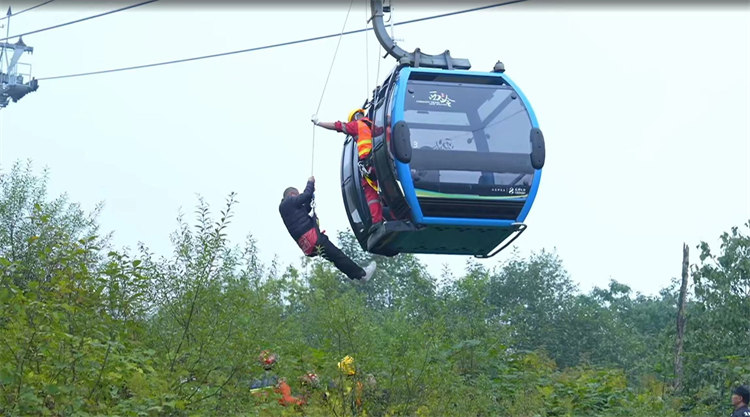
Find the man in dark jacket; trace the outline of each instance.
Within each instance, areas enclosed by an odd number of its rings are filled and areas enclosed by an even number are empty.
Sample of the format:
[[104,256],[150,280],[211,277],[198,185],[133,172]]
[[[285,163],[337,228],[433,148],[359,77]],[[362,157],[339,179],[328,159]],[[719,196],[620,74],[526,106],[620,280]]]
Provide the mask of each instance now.
[[352,280],[368,281],[374,272],[377,264],[373,261],[364,269],[357,265],[329,240],[327,236],[319,230],[316,217],[310,215],[314,190],[315,177],[310,177],[302,194],[294,187],[289,187],[285,190],[279,208],[280,214],[289,233],[300,247],[306,256],[315,256],[319,254],[329,261],[333,262],[335,266]]
[[743,386],[739,386],[734,389],[731,399],[732,404],[735,408],[732,413],[730,417],[750,417],[750,411],[748,408],[748,404],[750,401],[750,391],[747,387]]

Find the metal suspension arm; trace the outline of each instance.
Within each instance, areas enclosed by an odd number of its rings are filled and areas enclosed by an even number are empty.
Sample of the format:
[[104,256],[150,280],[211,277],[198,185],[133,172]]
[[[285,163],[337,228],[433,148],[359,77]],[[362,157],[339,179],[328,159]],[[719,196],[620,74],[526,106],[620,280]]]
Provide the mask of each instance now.
[[371,0],[371,5],[373,29],[379,42],[387,52],[390,55],[397,59],[400,64],[404,64],[416,67],[426,67],[448,69],[470,69],[471,65],[468,59],[458,58],[454,58],[450,56],[449,50],[445,50],[442,54],[436,55],[423,54],[418,47],[414,52],[408,52],[396,45],[393,40],[387,32],[383,19],[384,10],[382,0]]

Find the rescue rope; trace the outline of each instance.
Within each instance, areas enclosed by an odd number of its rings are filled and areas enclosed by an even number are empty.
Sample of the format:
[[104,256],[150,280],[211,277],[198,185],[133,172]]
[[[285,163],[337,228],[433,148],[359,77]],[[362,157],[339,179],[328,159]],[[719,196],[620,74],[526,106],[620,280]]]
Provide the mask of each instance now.
[[377,56],[377,62],[376,81],[376,88],[379,81],[379,79],[380,65],[383,58],[384,60],[384,57],[380,57],[380,51],[382,51],[382,45],[380,45],[378,49]]
[[[335,62],[336,57],[346,25],[349,16],[351,11],[354,0],[351,0],[338,40],[337,44],[327,76],[324,85],[314,117],[317,118],[318,113],[322,104],[323,99]],[[311,177],[314,172],[315,140],[315,125],[313,125],[312,142],[311,170]]]
[[[330,78],[337,54],[343,35],[354,0],[351,0],[349,8],[347,12],[341,32],[340,32],[337,44],[332,60],[319,101],[316,111],[313,117],[317,119],[317,116],[320,109],[328,82]],[[315,148],[315,124],[313,124],[312,129],[311,165],[311,178],[314,174]],[[311,201],[311,205],[313,216],[318,227],[319,227],[319,221],[316,212],[316,202],[315,202],[314,193]]]
[[[365,5],[366,15],[364,35],[365,35],[365,57],[366,57],[365,61],[366,77],[366,90],[365,97],[368,97],[370,95],[369,82],[369,47],[367,27],[369,26],[369,4],[370,0],[365,0]],[[377,79],[375,80],[376,84],[377,84]]]
[[[383,57],[380,56],[380,54],[383,49],[382,45],[379,44],[376,52],[377,68],[376,72],[375,83],[376,89],[380,87],[379,83],[380,81],[379,74],[380,70],[381,62],[387,55],[387,54]],[[390,22],[391,16],[390,11],[389,13],[389,20]]]

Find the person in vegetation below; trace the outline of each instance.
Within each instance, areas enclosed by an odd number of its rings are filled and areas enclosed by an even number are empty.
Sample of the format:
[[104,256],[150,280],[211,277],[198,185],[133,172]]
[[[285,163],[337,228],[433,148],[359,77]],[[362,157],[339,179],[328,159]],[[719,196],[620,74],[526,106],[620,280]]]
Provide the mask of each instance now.
[[379,132],[373,130],[373,124],[371,120],[365,116],[364,109],[358,108],[351,112],[346,123],[340,121],[332,122],[319,122],[316,116],[313,116],[311,120],[315,125],[326,129],[344,133],[356,138],[360,169],[363,175],[361,181],[372,220],[371,232],[384,222],[382,203],[379,196],[375,169],[372,165],[370,156],[372,152],[373,142],[373,133],[380,134]]
[[278,355],[267,350],[264,350],[259,354],[258,361],[265,370],[263,379],[254,381],[251,386],[251,394],[259,398],[266,398],[268,394],[267,388],[273,387],[273,391],[283,396],[278,401],[282,406],[295,405],[303,406],[306,402],[304,399],[292,396],[291,392],[291,388],[288,384],[285,378],[278,378],[274,375],[271,375],[271,371],[278,360]]
[[748,403],[750,403],[750,390],[745,386],[739,386],[734,389],[731,397],[731,401],[734,409],[730,417],[750,417],[750,409],[748,409]]
[[255,397],[259,399],[264,399],[268,397],[269,393],[269,388],[276,386],[278,382],[278,378],[274,375],[271,372],[278,358],[276,354],[264,349],[258,356],[258,363],[263,367],[264,371],[263,377],[261,379],[257,379],[252,382],[250,388],[250,393]]
[[283,406],[294,405],[303,405],[307,403],[304,398],[295,397],[291,395],[291,388],[287,383],[285,378],[281,378],[279,382],[274,391],[281,394],[282,398],[277,401]]
[[279,212],[289,233],[303,251],[306,256],[315,256],[319,254],[331,262],[350,279],[365,282],[371,278],[376,268],[374,260],[363,269],[359,266],[330,241],[326,235],[319,230],[317,215],[311,215],[315,180],[312,176],[308,180],[306,187],[301,195],[295,187],[289,187],[284,190],[283,198],[279,206]]
[[323,398],[336,410],[344,404],[348,405],[352,413],[358,415],[362,414],[363,410],[363,403],[362,399],[364,386],[361,381],[356,380],[356,369],[353,356],[347,355],[338,364],[338,366],[342,379],[339,379],[340,385],[333,381],[328,384],[328,388]]
[[302,396],[308,403],[312,403],[312,401],[316,393],[318,394],[325,395],[322,393],[320,379],[316,373],[311,371],[312,372],[307,372],[299,377],[299,382],[302,389]]

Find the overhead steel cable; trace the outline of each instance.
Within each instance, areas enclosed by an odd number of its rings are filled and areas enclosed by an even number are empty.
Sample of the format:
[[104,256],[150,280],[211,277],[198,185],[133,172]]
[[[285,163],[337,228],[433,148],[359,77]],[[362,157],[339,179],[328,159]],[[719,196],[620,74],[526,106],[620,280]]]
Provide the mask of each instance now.
[[[70,74],[37,78],[40,80],[49,80],[69,78],[101,74],[139,69],[200,60],[256,51],[309,42],[341,36],[354,34],[372,30],[370,26],[369,28],[353,30],[344,32],[325,35],[261,46],[238,50],[187,58],[124,67]],[[511,1],[452,12],[394,23],[394,26],[409,24],[429,20],[461,14],[523,2],[528,0],[511,0]]]
[[0,41],[5,41],[13,38],[20,37],[62,27],[108,15],[127,10],[137,7],[152,3],[159,0],[148,0],[143,2],[113,10],[68,22],[44,28],[24,33],[12,35],[4,38],[0,38]]
[[34,6],[32,6],[22,10],[15,13],[12,13],[9,15],[4,16],[0,18],[0,21],[7,19],[8,17],[12,17],[34,9],[45,5],[50,3],[54,1],[55,0],[48,0],[46,1],[41,3]]

